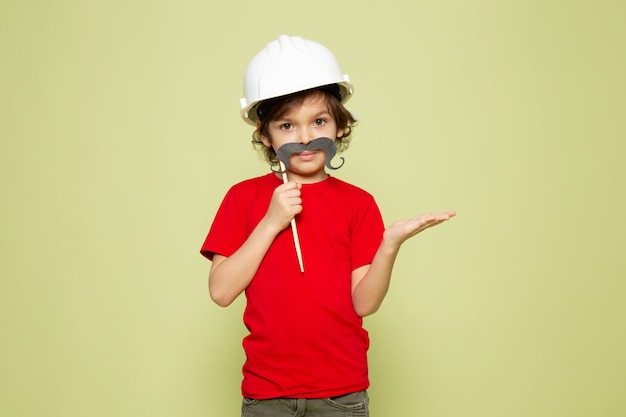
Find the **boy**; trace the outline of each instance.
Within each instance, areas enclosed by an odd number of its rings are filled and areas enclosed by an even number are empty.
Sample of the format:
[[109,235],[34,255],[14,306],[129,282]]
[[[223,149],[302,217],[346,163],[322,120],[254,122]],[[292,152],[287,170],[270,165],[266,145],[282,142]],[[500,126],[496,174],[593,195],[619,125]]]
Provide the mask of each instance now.
[[397,222],[385,229],[380,212],[372,196],[363,190],[329,175],[325,168],[334,169],[331,160],[337,150],[342,151],[347,147],[355,120],[343,105],[353,93],[347,76],[343,75],[332,53],[320,44],[297,37],[282,35],[253,58],[246,71],[242,104],[242,119],[256,127],[252,140],[264,153],[274,172],[238,183],[230,189],[220,207],[200,253],[213,261],[209,275],[209,293],[219,306],[227,306],[245,290],[247,300],[243,321],[250,333],[242,342],[247,358],[244,366],[242,416],[369,416],[367,390],[369,385],[367,365],[368,334],[362,326],[362,318],[377,311],[387,291],[395,258],[403,241],[421,231],[451,218],[455,212],[431,214]]

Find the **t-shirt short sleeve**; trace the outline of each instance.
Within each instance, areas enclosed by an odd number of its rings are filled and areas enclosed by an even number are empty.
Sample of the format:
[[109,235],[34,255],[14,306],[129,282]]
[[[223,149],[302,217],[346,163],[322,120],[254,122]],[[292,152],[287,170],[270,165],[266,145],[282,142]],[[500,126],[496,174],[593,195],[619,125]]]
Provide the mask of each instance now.
[[351,237],[352,257],[352,270],[356,269],[360,267],[371,263],[380,245],[384,228],[383,220],[379,209],[374,199],[371,195],[367,194],[361,201],[358,208]]
[[239,197],[239,194],[235,188],[231,188],[224,198],[218,210],[208,234],[201,248],[201,254],[212,261],[214,253],[226,256],[231,256],[245,241],[247,237],[246,224],[242,215],[246,205],[245,201]]

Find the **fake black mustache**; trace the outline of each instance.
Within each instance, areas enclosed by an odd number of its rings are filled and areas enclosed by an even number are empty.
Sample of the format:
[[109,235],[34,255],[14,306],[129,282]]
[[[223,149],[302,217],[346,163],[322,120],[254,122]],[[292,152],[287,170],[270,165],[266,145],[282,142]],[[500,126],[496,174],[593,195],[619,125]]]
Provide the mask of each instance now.
[[[327,137],[322,137],[312,140],[308,144],[294,143],[287,143],[283,145],[276,151],[277,157],[285,165],[285,169],[288,170],[290,157],[294,154],[306,151],[319,150],[323,150],[325,155],[325,166],[330,169],[335,170],[341,168],[345,162],[345,158],[339,157],[342,161],[340,165],[336,167],[332,166],[331,161],[336,154],[337,150],[335,141]],[[271,168],[275,172],[282,172],[282,171]]]

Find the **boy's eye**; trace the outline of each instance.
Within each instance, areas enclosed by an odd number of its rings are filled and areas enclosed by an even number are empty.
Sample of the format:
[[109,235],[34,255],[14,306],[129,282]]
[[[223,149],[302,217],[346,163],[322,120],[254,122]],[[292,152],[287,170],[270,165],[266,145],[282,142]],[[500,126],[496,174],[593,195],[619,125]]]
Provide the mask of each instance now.
[[318,118],[320,119],[316,119],[314,123],[316,126],[320,126],[325,124],[326,120],[324,119]]
[[288,130],[292,128],[292,124],[288,123],[283,123],[285,124],[280,125],[280,129],[283,130]]

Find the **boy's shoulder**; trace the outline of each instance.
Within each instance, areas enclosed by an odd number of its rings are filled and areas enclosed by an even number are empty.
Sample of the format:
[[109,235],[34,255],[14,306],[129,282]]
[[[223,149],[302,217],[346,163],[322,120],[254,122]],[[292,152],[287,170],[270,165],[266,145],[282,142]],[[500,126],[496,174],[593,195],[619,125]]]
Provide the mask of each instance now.
[[281,182],[274,173],[270,173],[262,175],[256,177],[244,179],[239,182],[234,184],[230,189],[237,190],[256,189],[260,187],[274,187]]

